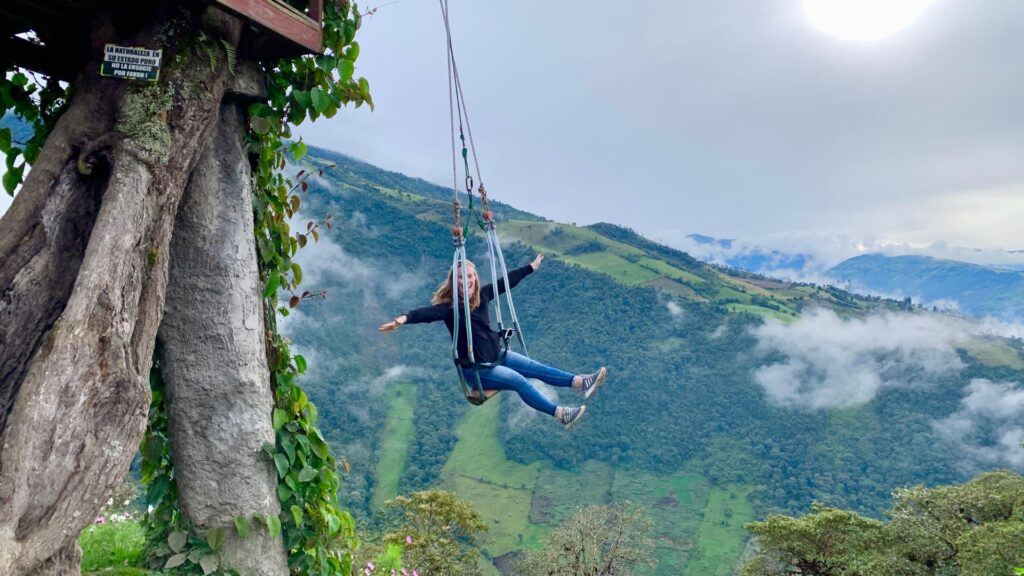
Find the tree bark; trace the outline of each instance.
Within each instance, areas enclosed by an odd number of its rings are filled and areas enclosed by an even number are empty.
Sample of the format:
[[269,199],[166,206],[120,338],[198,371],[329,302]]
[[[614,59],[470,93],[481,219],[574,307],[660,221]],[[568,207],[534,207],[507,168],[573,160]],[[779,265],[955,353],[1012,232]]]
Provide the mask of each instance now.
[[[0,576],[45,573],[74,562],[75,540],[124,476],[145,429],[149,399],[148,375],[167,282],[167,253],[176,210],[189,173],[206,142],[227,82],[226,57],[216,65],[189,63],[199,30],[237,45],[241,25],[237,19],[210,10],[200,25],[200,13],[183,11],[175,2],[166,2],[163,12],[141,31],[124,39],[97,36],[97,45],[113,40],[165,50],[160,82],[149,84],[98,78],[95,59],[87,66],[72,100],[10,210],[0,222],[0,404],[3,416],[0,438]],[[108,160],[86,177],[78,160],[105,156]]]
[[253,228],[251,173],[245,149],[244,132],[245,117],[240,104],[223,104],[214,136],[194,169],[177,216],[171,247],[170,277],[163,320],[158,335],[163,352],[161,371],[167,394],[171,448],[181,512],[201,531],[222,526],[229,530],[222,557],[230,567],[246,575],[288,575],[287,560],[281,536],[272,539],[266,530],[256,526],[246,539],[240,539],[232,526],[235,516],[278,515],[277,478],[273,465],[260,449],[264,442],[275,443],[275,434],[271,424],[273,400],[266,354],[263,308]]

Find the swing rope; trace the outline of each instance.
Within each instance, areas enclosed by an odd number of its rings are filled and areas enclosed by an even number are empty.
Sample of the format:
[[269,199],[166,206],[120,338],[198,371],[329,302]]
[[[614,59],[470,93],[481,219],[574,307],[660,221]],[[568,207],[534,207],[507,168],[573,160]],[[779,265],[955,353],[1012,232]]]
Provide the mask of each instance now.
[[[454,251],[452,267],[453,305],[453,331],[452,352],[464,394],[471,403],[478,405],[488,400],[477,371],[502,364],[508,351],[511,333],[515,333],[524,353],[528,356],[525,341],[512,299],[507,268],[498,238],[493,215],[489,207],[488,195],[483,183],[461,82],[454,54],[447,0],[439,0],[446,33],[451,148],[452,152],[454,224],[452,228]],[[484,231],[487,242],[492,287],[497,292],[499,285],[499,271],[504,284],[511,329],[505,328],[500,295],[494,294],[497,325],[505,346],[496,362],[476,363],[472,345],[471,309],[469,304],[466,241],[469,226],[462,223],[458,188],[457,159],[458,153],[455,138],[455,122],[457,120],[468,207],[476,217],[478,226]],[[474,179],[470,172],[469,157],[471,150],[483,215],[479,214],[473,205]],[[460,360],[458,352],[459,328],[466,326],[466,360]],[[474,377],[475,396],[470,390],[463,369],[470,369]],[[456,286],[462,286],[462,319],[460,315]]]

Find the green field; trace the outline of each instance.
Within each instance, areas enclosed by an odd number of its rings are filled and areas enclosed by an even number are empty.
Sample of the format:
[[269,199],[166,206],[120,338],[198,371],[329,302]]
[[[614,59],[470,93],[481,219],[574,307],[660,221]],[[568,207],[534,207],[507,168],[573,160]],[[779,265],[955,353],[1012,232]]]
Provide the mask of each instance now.
[[703,476],[693,473],[681,473],[669,476],[653,474],[641,471],[616,471],[612,494],[615,501],[629,501],[644,506],[654,523],[655,557],[659,561],[656,568],[642,572],[648,574],[679,574],[687,564],[690,551],[708,500],[709,484]]
[[[528,518],[540,464],[520,465],[507,460],[497,434],[500,395],[483,406],[470,409],[456,431],[458,441],[442,471],[442,487],[455,493],[459,498],[471,502],[489,527],[488,543],[484,548],[486,555],[491,558],[538,543],[547,532],[547,528],[530,524]],[[489,563],[486,569],[488,574],[498,574]]]
[[414,433],[413,415],[417,389],[410,383],[397,383],[389,386],[387,390],[389,396],[387,421],[382,429],[378,460],[375,469],[375,483],[371,503],[373,511],[383,509],[385,501],[394,498],[397,494],[399,482],[406,462],[410,443]]
[[[499,401],[491,401],[483,407],[469,410],[457,429],[458,441],[442,473],[442,486],[473,504],[491,529],[485,553],[489,559],[521,549],[539,547],[548,533],[582,506],[618,501],[631,501],[644,507],[654,522],[655,555],[660,566],[647,574],[680,574],[689,566],[688,557],[698,549],[702,567],[716,562],[717,570],[705,574],[729,574],[741,554],[746,535],[743,524],[751,520],[751,507],[746,498],[751,489],[747,487],[714,488],[696,469],[672,474],[656,474],[639,470],[618,470],[603,462],[586,461],[576,470],[562,470],[538,463],[523,465],[508,461],[498,438]],[[488,575],[498,574],[491,564],[482,565]]]
[[1024,369],[1024,362],[1019,353],[1006,343],[994,338],[974,338],[961,343],[959,345],[980,362],[988,366],[1005,366],[1016,369]]
[[732,486],[724,488],[711,488],[694,541],[694,545],[686,564],[685,576],[730,576],[733,572],[734,566],[743,551],[746,541],[746,532],[744,525],[753,520],[752,506],[747,500],[752,488],[739,486]]

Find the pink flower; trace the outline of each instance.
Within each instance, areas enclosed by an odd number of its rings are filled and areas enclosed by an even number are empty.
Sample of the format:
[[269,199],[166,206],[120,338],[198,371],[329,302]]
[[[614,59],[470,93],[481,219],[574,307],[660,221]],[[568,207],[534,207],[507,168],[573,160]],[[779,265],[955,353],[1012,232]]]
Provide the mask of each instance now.
[[405,538],[405,542],[408,544],[412,544],[412,539],[411,535],[407,535]]
[[95,523],[98,524],[106,524],[106,520],[104,516],[99,516],[95,518]]

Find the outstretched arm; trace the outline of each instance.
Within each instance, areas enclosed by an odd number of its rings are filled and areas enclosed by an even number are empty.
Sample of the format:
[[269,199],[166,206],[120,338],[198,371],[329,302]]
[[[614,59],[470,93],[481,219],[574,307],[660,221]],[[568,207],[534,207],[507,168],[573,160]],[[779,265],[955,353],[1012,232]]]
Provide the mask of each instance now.
[[390,322],[383,324],[379,327],[379,331],[385,332],[394,330],[407,322],[407,316],[403,314]]
[[410,324],[435,322],[444,319],[451,309],[451,304],[439,304],[412,310],[396,318],[390,322],[380,325],[379,330],[383,332],[395,330],[402,325],[409,323]]
[[[530,264],[521,267],[508,272],[509,287],[513,288],[525,277],[539,268],[544,257],[542,254],[538,254]],[[482,288],[485,298],[489,300],[493,297],[493,285],[489,284]],[[505,285],[504,278],[499,278],[498,283],[498,295],[505,293]]]

